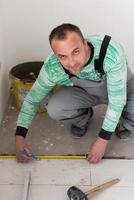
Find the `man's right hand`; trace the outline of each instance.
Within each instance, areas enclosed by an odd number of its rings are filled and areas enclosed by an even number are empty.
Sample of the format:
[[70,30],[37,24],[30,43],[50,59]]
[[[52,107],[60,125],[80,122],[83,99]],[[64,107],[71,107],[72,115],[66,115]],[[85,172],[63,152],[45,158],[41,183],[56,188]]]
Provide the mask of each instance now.
[[[24,137],[17,135],[16,134],[15,139],[16,154],[17,161],[20,162],[26,162],[32,159],[32,153],[30,148],[25,141]],[[28,155],[24,155],[20,153],[24,151],[25,150],[27,154]]]

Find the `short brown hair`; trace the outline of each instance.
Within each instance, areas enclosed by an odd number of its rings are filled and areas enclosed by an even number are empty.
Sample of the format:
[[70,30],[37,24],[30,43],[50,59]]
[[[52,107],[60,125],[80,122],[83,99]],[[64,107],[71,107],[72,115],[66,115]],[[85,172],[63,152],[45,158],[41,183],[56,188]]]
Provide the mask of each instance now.
[[83,42],[84,40],[84,38],[82,33],[78,26],[71,24],[67,23],[63,23],[65,24],[62,24],[54,28],[51,32],[49,36],[49,41],[51,45],[51,43],[53,38],[60,39],[58,40],[66,39],[68,31],[69,32],[76,32],[81,38]]

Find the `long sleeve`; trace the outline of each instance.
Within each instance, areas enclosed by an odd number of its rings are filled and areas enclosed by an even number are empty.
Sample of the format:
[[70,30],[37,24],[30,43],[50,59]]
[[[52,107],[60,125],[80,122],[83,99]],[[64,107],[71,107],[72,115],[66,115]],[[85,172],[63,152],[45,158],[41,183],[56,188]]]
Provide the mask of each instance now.
[[[127,89],[127,61],[126,63],[125,55],[119,55],[119,56],[115,58],[115,62],[113,65],[113,60],[111,66],[108,71],[107,69],[106,76],[107,85],[108,97],[108,105],[104,120],[102,126],[102,128],[99,135],[105,138],[109,139],[114,131],[118,123],[124,107],[126,103]],[[107,66],[109,61],[109,64],[110,62],[107,57]]]
[[39,106],[39,104],[43,98],[45,98],[55,85],[53,82],[51,82],[49,78],[47,73],[45,71],[45,66],[43,66],[38,77],[36,81],[33,85],[31,89],[26,97],[21,109],[18,117],[17,126],[27,128],[27,130],[29,126],[32,121],[32,120],[36,113],[37,109]]
[[126,74],[127,70],[125,66],[119,66],[121,65],[125,65],[124,63],[120,63],[118,67],[116,64],[116,68],[115,72],[114,70],[110,72],[109,73],[107,77],[107,83],[108,97],[109,103],[108,101],[108,106],[107,110],[103,124],[102,128],[109,131],[113,132],[114,131],[117,124],[121,115],[123,109],[126,103],[126,80],[127,76]]

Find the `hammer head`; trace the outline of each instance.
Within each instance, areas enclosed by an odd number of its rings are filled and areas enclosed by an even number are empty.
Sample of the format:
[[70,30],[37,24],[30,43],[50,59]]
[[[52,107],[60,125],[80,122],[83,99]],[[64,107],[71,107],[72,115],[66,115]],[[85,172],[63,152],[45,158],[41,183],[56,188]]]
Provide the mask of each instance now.
[[69,188],[67,192],[67,194],[70,200],[88,200],[88,199],[84,193],[78,188],[74,186],[73,186]]

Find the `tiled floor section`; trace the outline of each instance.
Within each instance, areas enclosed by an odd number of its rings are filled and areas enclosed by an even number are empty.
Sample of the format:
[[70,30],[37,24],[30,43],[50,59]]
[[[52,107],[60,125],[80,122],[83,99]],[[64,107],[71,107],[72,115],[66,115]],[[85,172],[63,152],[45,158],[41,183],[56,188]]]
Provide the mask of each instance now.
[[112,179],[116,178],[120,178],[120,182],[110,188],[97,193],[91,196],[89,200],[132,200],[134,195],[134,175],[133,171],[134,167],[134,160],[116,160],[105,159],[100,163],[96,165],[90,164],[84,160],[46,160],[34,161],[25,164],[17,163],[16,160],[6,159],[8,160],[0,159],[0,200],[21,200],[23,188],[23,185],[26,173],[29,171],[31,172],[31,183],[29,192],[29,196],[28,200],[68,200],[67,191],[70,186],[75,185],[85,191],[96,185],[101,184]]

